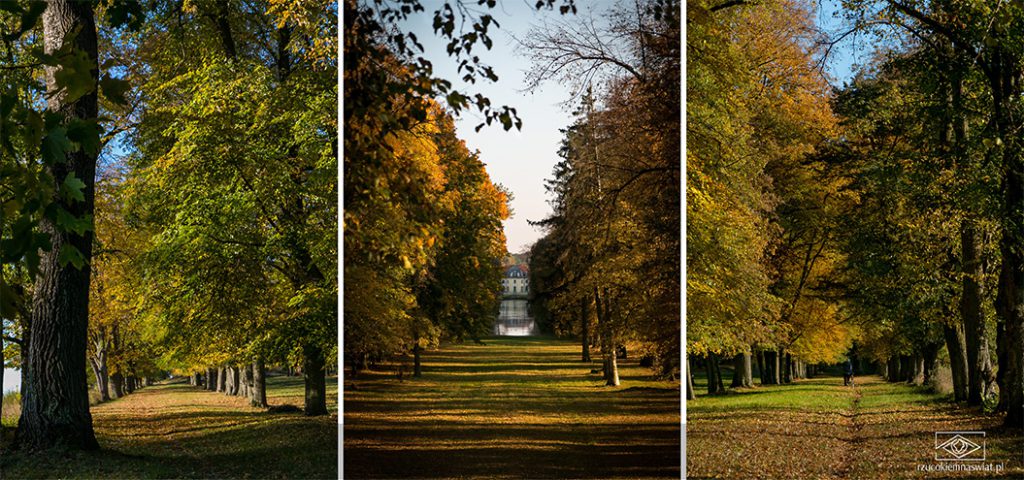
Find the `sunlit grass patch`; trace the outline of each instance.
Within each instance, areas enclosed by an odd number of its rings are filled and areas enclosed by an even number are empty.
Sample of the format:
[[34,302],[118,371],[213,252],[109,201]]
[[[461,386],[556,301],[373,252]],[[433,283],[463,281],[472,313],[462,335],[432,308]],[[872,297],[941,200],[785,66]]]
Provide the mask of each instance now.
[[[1005,464],[1005,469],[997,475],[993,471],[986,474],[998,478],[1023,478],[1024,471],[1019,452],[1024,451],[1024,438],[1019,431],[1009,432],[1000,427],[1001,417],[982,414],[981,409],[956,406],[950,402],[948,395],[932,393],[922,388],[899,383],[889,383],[876,376],[858,376],[856,388],[843,386],[841,377],[824,376],[787,385],[761,386],[738,390],[722,395],[700,395],[687,404],[687,474],[696,477],[741,478],[941,478],[976,475],[978,472],[944,472],[940,475],[918,471],[916,465],[934,462],[934,432],[940,431],[986,430],[989,460]],[[694,379],[697,393],[706,392],[706,378],[698,374]]]
[[[271,414],[261,409],[250,407],[247,399],[206,391],[180,383],[147,387],[123,398],[92,407],[94,427],[102,448],[101,452],[48,454],[40,457],[5,452],[0,462],[5,478],[337,478],[337,416],[309,417],[298,414]],[[290,403],[302,406],[302,377],[271,377],[267,379],[268,401],[272,404]],[[337,412],[337,379],[328,378],[328,409]]]

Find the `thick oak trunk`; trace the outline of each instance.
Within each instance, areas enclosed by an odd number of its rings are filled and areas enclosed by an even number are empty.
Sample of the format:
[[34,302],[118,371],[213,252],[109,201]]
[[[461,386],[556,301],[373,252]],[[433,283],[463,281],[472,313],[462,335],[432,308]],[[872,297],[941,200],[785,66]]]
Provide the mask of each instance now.
[[[51,249],[43,252],[33,294],[32,323],[28,376],[23,380],[31,384],[24,399],[15,441],[15,447],[32,450],[45,449],[59,446],[74,449],[98,449],[89,408],[86,363],[90,270],[93,239],[92,231],[79,235],[62,231],[49,218],[40,219],[40,229],[50,234]],[[92,82],[97,82],[97,36],[91,2],[53,0],[48,3],[42,17],[44,49],[47,54],[53,54],[62,47],[69,35],[74,34],[73,50],[87,57]],[[66,161],[44,166],[54,179],[54,203],[76,217],[93,214],[96,153],[80,149],[66,154]],[[55,81],[56,67],[45,67],[48,109],[68,121],[80,120],[95,121],[98,113],[96,89],[70,102],[66,102],[67,91]],[[83,201],[71,202],[57,192],[70,173],[85,184]],[[71,247],[76,248],[87,261],[81,269],[69,264],[62,266],[58,259],[61,252]]]
[[731,387],[733,388],[744,387],[752,387],[752,365],[750,352],[745,352],[736,355],[734,358],[734,372]]

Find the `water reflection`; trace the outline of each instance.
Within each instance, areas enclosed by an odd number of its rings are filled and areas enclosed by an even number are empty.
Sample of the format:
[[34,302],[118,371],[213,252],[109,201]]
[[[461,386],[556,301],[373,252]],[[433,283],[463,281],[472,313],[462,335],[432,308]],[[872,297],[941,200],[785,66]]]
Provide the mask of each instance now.
[[494,333],[497,335],[512,336],[526,336],[538,334],[535,322],[529,314],[527,300],[523,299],[503,299],[500,305],[499,315],[495,325]]

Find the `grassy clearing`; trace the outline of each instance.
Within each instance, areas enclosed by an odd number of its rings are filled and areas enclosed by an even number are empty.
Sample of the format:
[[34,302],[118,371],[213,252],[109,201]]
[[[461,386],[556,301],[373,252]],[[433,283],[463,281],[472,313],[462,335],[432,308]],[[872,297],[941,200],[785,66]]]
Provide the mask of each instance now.
[[[262,410],[250,407],[245,399],[202,390],[180,383],[147,387],[123,398],[92,407],[94,426],[102,451],[89,453],[53,452],[32,456],[4,450],[0,463],[3,478],[254,478],[337,478],[337,378],[328,378],[328,403],[333,415],[311,418],[298,414],[269,414]],[[272,405],[290,404],[302,406],[303,384],[301,377],[269,377],[268,382],[268,402]],[[2,445],[7,445],[12,434],[8,432]]]
[[[856,388],[843,387],[841,377],[826,376],[782,386],[760,386],[714,396],[700,395],[687,403],[687,473],[689,478],[832,478],[836,479],[931,478],[1024,478],[1024,438],[1019,431],[1006,430],[999,426],[1002,418],[982,414],[979,409],[959,407],[949,401],[948,396],[930,393],[919,387],[889,383],[876,376],[858,377]],[[935,431],[986,431],[987,462],[1004,465],[1002,472],[920,472],[917,466],[939,464],[935,459]],[[695,391],[706,392],[706,377],[695,376]]]
[[345,385],[344,478],[678,478],[680,469],[680,404],[678,383],[657,381],[633,359],[620,361],[621,387],[604,387],[600,374],[589,373],[600,365],[580,363],[578,343],[539,337],[499,337],[485,340],[485,345],[455,345],[423,355],[423,378],[398,380],[394,371],[372,371]]

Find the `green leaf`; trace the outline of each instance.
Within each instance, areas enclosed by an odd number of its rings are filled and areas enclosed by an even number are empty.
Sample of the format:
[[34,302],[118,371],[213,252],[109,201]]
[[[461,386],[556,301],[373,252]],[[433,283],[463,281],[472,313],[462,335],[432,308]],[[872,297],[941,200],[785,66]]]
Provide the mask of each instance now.
[[87,232],[93,230],[93,218],[91,214],[87,214],[82,217],[76,217],[62,208],[57,210],[57,215],[56,223],[59,228],[67,232],[72,232],[78,235],[83,235]]
[[62,247],[58,257],[58,261],[61,267],[65,267],[70,263],[77,269],[82,269],[85,265],[86,261],[82,253],[74,246],[66,243]]
[[65,178],[61,186],[61,193],[69,202],[78,201],[84,201],[84,194],[83,190],[86,185],[82,180],[77,178],[73,172],[69,172]]
[[121,105],[127,105],[128,102],[124,94],[130,89],[130,83],[126,80],[111,77],[109,73],[104,75],[100,82],[100,87],[104,97],[114,103]]
[[99,154],[100,146],[100,136],[102,129],[96,120],[82,120],[78,119],[70,122],[67,128],[67,137],[72,141],[78,143],[82,150],[88,154],[94,156]]
[[65,90],[66,95],[62,102],[66,104],[75,101],[96,88],[96,83],[93,77],[92,71],[96,66],[85,51],[75,48],[70,54],[62,56],[59,61],[59,66],[53,75],[57,86]]
[[144,15],[139,0],[113,0],[108,8],[109,24],[116,29],[126,25],[131,30],[136,31],[140,28],[144,19]]
[[61,126],[57,126],[49,131],[42,141],[40,151],[44,163],[52,165],[66,162],[66,153],[71,150],[72,145],[66,135],[66,129]]

